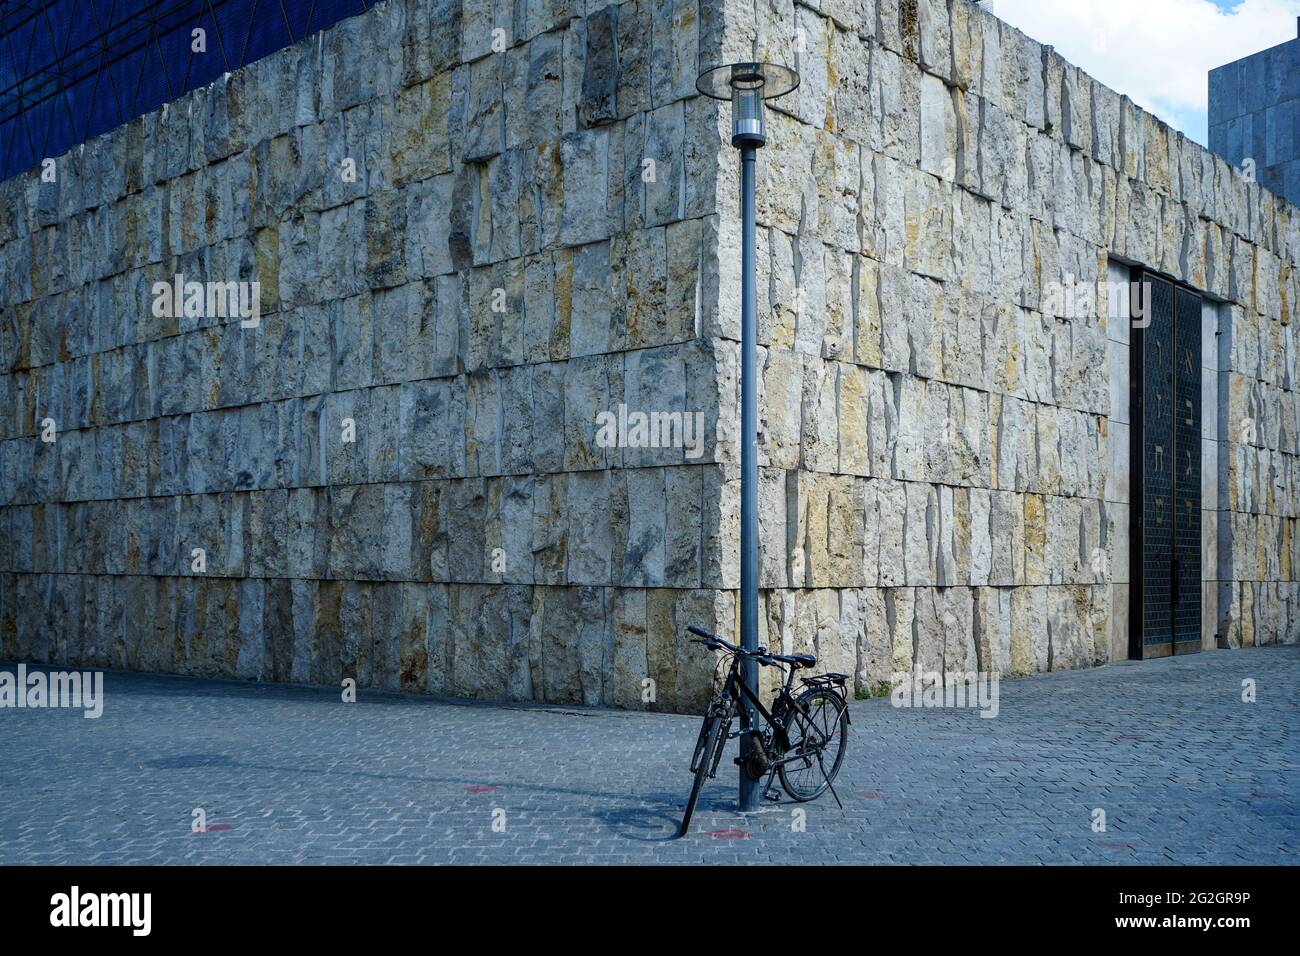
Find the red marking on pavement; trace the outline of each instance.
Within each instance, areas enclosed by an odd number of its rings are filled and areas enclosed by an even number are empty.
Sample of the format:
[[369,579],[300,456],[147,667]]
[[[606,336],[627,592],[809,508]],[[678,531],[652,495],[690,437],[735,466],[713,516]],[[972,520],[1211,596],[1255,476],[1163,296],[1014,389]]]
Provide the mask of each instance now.
[[233,829],[235,825],[232,823],[215,823],[207,826],[205,830],[193,831],[198,833],[209,832],[216,832],[225,831]]
[[863,792],[862,796],[867,799],[884,799],[883,794],[878,791],[873,790]]
[[480,785],[472,785],[466,788],[466,793],[477,794],[482,794],[495,792],[497,788],[492,786]]
[[1272,799],[1282,798],[1283,794],[1279,792],[1264,792],[1256,791],[1251,793],[1251,797],[1255,798]]
[[727,840],[744,839],[748,839],[750,835],[748,831],[738,828],[733,827],[729,828],[717,829],[710,831],[710,836],[715,839]]

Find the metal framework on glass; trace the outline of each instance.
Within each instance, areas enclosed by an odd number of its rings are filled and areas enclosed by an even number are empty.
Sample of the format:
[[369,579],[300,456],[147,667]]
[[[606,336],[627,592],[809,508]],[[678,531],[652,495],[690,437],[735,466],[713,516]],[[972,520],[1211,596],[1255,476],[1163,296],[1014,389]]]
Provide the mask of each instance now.
[[[0,179],[11,177],[209,82],[367,8],[372,0],[0,0]],[[195,30],[202,29],[204,52],[195,52]]]

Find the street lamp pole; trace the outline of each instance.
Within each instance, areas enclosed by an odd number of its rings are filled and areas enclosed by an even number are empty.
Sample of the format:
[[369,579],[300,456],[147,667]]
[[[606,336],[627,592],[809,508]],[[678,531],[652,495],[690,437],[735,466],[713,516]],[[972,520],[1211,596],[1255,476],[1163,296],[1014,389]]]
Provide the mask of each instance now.
[[[758,565],[757,364],[755,180],[756,144],[742,144],[740,148],[742,207],[741,428],[740,626],[742,647],[752,651],[758,647]],[[739,807],[741,812],[753,811],[758,805],[760,781],[750,771],[749,757],[754,743],[747,733],[740,740]],[[758,687],[757,662],[748,658],[742,664],[744,681],[752,687]],[[750,712],[750,726],[758,726],[752,702],[744,701]]]
[[[742,241],[741,332],[741,410],[740,645],[750,651],[758,648],[758,486],[757,415],[758,369],[756,283],[755,167],[757,149],[765,144],[764,100],[783,95],[798,87],[798,73],[779,65],[749,62],[726,65],[707,70],[697,79],[697,89],[709,97],[732,100],[732,145],[740,150]],[[750,812],[757,808],[761,779],[750,772],[753,742],[747,733],[740,738],[739,811]],[[758,687],[757,663],[748,658],[742,662],[742,678],[752,687]],[[744,701],[752,728],[758,726],[757,715],[750,701]]]

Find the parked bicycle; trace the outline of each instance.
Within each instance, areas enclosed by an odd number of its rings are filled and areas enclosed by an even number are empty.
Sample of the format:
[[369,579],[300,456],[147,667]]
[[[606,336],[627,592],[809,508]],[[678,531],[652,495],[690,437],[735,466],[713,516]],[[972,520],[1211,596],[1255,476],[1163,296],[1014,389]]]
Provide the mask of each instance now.
[[[691,642],[703,644],[713,651],[722,651],[715,674],[714,689],[695,747],[690,768],[695,777],[678,836],[685,836],[705,780],[714,777],[728,740],[748,735],[752,740],[748,769],[755,779],[764,780],[763,793],[768,800],[780,799],[772,784],[777,774],[786,793],[797,802],[812,801],[829,789],[842,809],[842,805],[832,785],[843,761],[850,721],[845,690],[847,675],[834,673],[799,678],[804,687],[796,697],[791,691],[797,670],[815,667],[816,656],[771,654],[764,647],[750,652],[692,625],[687,629],[698,637]],[[752,659],[762,666],[776,666],[786,672],[786,678],[769,710],[762,705],[755,691],[741,676],[739,664],[744,659]],[[745,700],[754,706],[763,726],[752,726]],[[740,728],[732,734],[731,725],[739,716]],[[726,678],[719,676],[725,666]]]

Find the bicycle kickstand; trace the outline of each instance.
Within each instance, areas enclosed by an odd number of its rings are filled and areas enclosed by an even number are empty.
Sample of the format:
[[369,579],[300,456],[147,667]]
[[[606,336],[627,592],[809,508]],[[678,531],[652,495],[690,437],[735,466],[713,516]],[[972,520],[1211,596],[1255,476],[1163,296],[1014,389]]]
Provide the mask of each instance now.
[[820,753],[818,753],[818,761],[819,767],[827,784],[839,807],[843,811],[843,805],[834,788],[830,778],[825,770],[823,761]]

